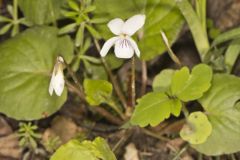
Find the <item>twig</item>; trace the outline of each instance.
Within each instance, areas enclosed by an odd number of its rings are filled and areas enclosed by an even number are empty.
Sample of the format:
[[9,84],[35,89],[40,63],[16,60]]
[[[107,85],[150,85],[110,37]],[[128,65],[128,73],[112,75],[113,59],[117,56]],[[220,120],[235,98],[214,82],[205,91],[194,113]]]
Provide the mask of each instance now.
[[142,72],[142,79],[141,92],[141,96],[145,94],[146,90],[147,82],[147,65],[145,61],[143,61],[141,62],[142,66],[141,64]]
[[[118,96],[124,108],[127,109],[127,102],[124,95],[121,90],[117,81],[116,80],[116,79],[112,73],[107,63],[104,58],[101,58],[102,63],[105,69],[105,70],[109,76],[110,79],[112,83],[116,93]],[[97,49],[100,54],[100,46],[97,40],[95,39],[94,38],[94,42]]]

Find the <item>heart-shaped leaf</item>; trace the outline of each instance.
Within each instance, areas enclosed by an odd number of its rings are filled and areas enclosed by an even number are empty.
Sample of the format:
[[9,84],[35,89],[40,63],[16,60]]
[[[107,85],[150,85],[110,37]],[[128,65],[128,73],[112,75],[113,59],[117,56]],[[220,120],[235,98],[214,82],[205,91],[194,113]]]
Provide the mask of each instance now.
[[90,105],[98,105],[102,103],[107,102],[110,100],[112,93],[112,84],[107,81],[103,80],[97,80],[85,79],[84,82],[84,90],[86,94],[86,99]]
[[173,95],[177,96],[179,99],[185,102],[198,99],[199,98],[203,95],[203,93],[207,91],[211,85],[212,75],[212,70],[208,65],[202,64],[200,64],[196,66],[193,68],[191,75],[189,69],[186,67],[184,67],[178,71],[175,72],[172,79],[171,90]]
[[212,125],[212,134],[208,137],[207,141],[202,144],[197,145],[193,145],[194,148],[203,153],[209,155],[215,155],[228,154],[240,151],[240,114],[239,105],[236,105],[240,98],[240,79],[234,76],[223,74],[216,74],[213,79],[212,86],[210,89],[199,101],[204,108],[207,114],[209,120]]
[[157,125],[165,119],[169,117],[171,113],[175,115],[175,116],[179,116],[182,107],[181,102],[177,99],[169,99],[169,97],[163,93],[157,92],[153,92],[147,94],[140,99],[139,98],[138,103],[131,119],[131,123],[135,125],[140,125],[138,126],[144,127],[148,125],[149,123],[152,127]]
[[101,160],[116,160],[116,158],[112,151],[110,149],[108,145],[104,139],[99,137],[92,142],[90,141],[83,141],[82,143],[77,140],[72,140],[70,141],[66,144],[60,147],[53,155],[50,160]]
[[[181,14],[176,6],[175,0],[137,0],[137,4],[135,0],[129,0],[125,1],[119,0],[103,0],[99,1],[95,1],[96,9],[95,13],[95,17],[106,17],[109,21],[112,19],[117,17],[125,19],[130,17],[136,14],[142,13],[146,15],[146,22],[143,29],[143,33],[139,45],[141,52],[141,59],[148,60],[158,55],[163,53],[166,49],[161,37],[161,29],[165,32],[169,40],[170,44],[171,44],[176,40],[177,36],[180,31],[182,27],[183,22],[183,18]],[[101,30],[102,36],[106,39],[113,35],[109,30],[105,24],[100,24],[96,26]]]
[[205,142],[211,133],[212,131],[212,127],[207,117],[204,113],[200,112],[192,112],[187,119],[187,124],[185,124],[180,132],[181,137],[185,140],[192,144],[200,144]]
[[59,38],[57,36],[57,29],[50,27],[38,27],[29,29],[13,38],[4,42],[0,46],[1,53],[0,54],[0,112],[4,113],[11,117],[16,119],[27,120],[39,119],[52,114],[58,110],[62,106],[66,99],[66,92],[65,90],[61,97],[57,97],[56,95],[50,96],[48,90],[51,74],[57,55],[61,53],[62,56],[70,61],[73,52],[71,47],[65,47],[62,51],[58,44],[69,44],[71,43],[70,39],[65,37]]

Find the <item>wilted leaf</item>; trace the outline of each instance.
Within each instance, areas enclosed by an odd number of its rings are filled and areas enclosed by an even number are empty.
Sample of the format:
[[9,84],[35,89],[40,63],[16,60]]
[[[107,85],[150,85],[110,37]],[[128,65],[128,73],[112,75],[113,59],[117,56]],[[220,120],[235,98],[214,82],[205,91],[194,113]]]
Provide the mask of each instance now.
[[177,99],[171,99],[166,95],[163,93],[155,92],[151,92],[153,93],[149,93],[138,100],[138,104],[135,109],[135,110],[131,119],[131,123],[135,125],[140,125],[138,126],[144,127],[148,125],[149,123],[152,127],[157,125],[165,119],[169,117],[171,113],[175,115],[175,116],[179,116],[182,107],[181,102]]
[[37,27],[28,30],[1,44],[0,47],[1,52],[0,55],[0,102],[0,112],[4,113],[13,118],[17,119],[28,120],[39,119],[50,115],[58,110],[66,100],[66,92],[65,90],[61,97],[57,97],[56,95],[50,96],[48,90],[51,74],[57,55],[60,54],[67,59],[71,59],[72,55],[71,51],[67,50],[61,50],[58,44],[61,40],[64,43],[69,43],[62,39],[57,37],[57,29],[49,27]]
[[208,92],[199,100],[206,112],[209,120],[212,126],[212,134],[208,137],[207,141],[202,144],[197,145],[193,145],[193,147],[202,153],[209,155],[215,155],[228,154],[240,151],[240,110],[236,104],[240,98],[240,79],[234,76],[223,74],[216,74],[213,79],[212,86]]
[[208,66],[204,64],[200,64],[196,66],[193,69],[191,75],[189,69],[186,67],[184,67],[178,71],[175,72],[173,76],[172,81],[171,88],[172,94],[176,96],[183,101],[187,102],[188,101],[195,100],[199,98],[203,95],[203,93],[207,91],[211,85],[212,75],[212,69]]
[[205,142],[211,133],[212,131],[212,127],[207,117],[204,113],[200,112],[192,112],[187,119],[187,124],[185,124],[180,132],[181,137],[185,140],[192,144],[200,144]]
[[102,80],[97,80],[85,79],[84,82],[84,90],[86,94],[86,98],[89,104],[94,105],[98,105],[102,103],[106,102],[111,98],[112,90],[112,85],[108,81]]

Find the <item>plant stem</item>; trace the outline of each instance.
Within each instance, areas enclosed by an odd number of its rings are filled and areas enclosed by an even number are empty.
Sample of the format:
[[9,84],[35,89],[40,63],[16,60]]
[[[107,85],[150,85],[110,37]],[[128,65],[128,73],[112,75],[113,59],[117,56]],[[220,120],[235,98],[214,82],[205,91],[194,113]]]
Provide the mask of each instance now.
[[119,114],[122,119],[125,120],[126,118],[126,117],[120,109],[113,100],[109,100],[109,101],[108,105]]
[[147,65],[145,61],[142,61],[142,68],[141,66],[142,70],[142,79],[141,92],[141,96],[145,94],[147,85]]
[[133,56],[131,60],[131,78],[132,76],[131,81],[131,106],[134,107],[135,106],[136,92],[135,81],[136,77],[135,70],[135,56]]
[[189,112],[186,107],[184,103],[182,101],[182,111],[186,119],[188,118],[189,114]]
[[174,160],[182,159],[179,157],[187,150],[188,146],[187,144],[186,146],[181,149],[173,159]]
[[[121,90],[118,83],[115,78],[111,71],[111,70],[108,65],[104,58],[101,58],[102,63],[104,66],[105,70],[109,76],[110,79],[113,85],[114,89],[122,104],[125,109],[127,109],[127,102],[124,95]],[[97,40],[95,39],[94,38],[94,42],[97,49],[100,54],[100,46]]]
[[13,15],[14,25],[16,29],[16,32],[14,33],[19,33],[19,25],[17,21],[18,21],[18,0],[14,0],[13,3]]

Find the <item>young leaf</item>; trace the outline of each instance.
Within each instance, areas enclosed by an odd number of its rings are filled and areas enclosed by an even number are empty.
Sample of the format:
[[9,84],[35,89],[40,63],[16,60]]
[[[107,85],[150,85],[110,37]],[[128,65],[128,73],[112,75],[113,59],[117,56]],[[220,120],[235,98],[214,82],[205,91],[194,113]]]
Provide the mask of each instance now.
[[65,26],[59,30],[59,34],[65,34],[71,32],[72,32],[76,29],[74,28],[78,25],[75,23],[71,23],[73,24],[69,24]]
[[131,124],[136,125],[143,127],[147,126],[149,123],[152,127],[157,125],[165,119],[169,117],[172,112],[175,116],[179,116],[182,107],[181,102],[177,99],[171,99],[166,95],[164,93],[156,92],[151,92],[153,93],[149,93],[138,100],[138,103],[132,116],[131,120]]
[[221,34],[213,41],[211,46],[213,47],[217,45],[225,42],[231,40],[235,39],[240,38],[240,28],[234,28],[234,29],[227,31]]
[[102,80],[97,80],[85,79],[84,82],[84,90],[86,94],[86,99],[90,105],[98,105],[102,103],[106,102],[111,98],[112,90],[112,85],[108,81]]
[[7,24],[0,29],[0,35],[2,35],[8,32],[11,27],[12,27],[12,23],[9,23]]
[[209,155],[216,155],[229,154],[234,153],[240,151],[240,115],[239,104],[237,104],[240,98],[240,78],[231,75],[223,74],[216,74],[213,78],[212,86],[208,92],[204,94],[204,95],[199,101],[204,108],[207,114],[209,120],[212,125],[212,134],[208,138],[203,144],[195,145],[191,145],[200,152]]
[[187,119],[187,124],[184,125],[180,132],[180,136],[185,140],[192,144],[200,144],[205,142],[211,133],[212,131],[212,127],[207,117],[204,113],[200,112],[192,112]]
[[178,71],[175,72],[172,79],[171,90],[173,95],[177,96],[180,99],[185,102],[198,99],[198,98],[202,97],[203,93],[207,91],[211,85],[212,75],[212,69],[207,65],[203,64],[200,64],[196,66],[193,68],[191,75],[189,69],[186,67],[184,67]]
[[73,0],[68,0],[68,4],[70,7],[72,9],[78,12],[80,9],[78,4]]
[[81,26],[79,27],[75,38],[75,46],[80,47],[78,46],[82,46],[84,38],[84,34],[85,24],[83,23],[79,25]]
[[238,40],[235,40],[229,45],[225,54],[225,63],[227,66],[226,65],[228,73],[230,73],[240,53],[240,39],[236,39]]
[[[57,97],[56,95],[50,96],[48,90],[51,74],[54,64],[56,58],[59,53],[59,48],[58,43],[59,39],[57,35],[57,29],[50,27],[34,27],[36,28],[29,29],[6,41],[0,45],[1,54],[0,63],[0,111],[12,118],[24,120],[31,120],[43,118],[52,114],[58,110],[62,106],[66,99],[66,89],[63,93],[61,97]],[[67,54],[73,54],[64,50],[60,53],[64,58],[68,56]]]
[[171,84],[172,80],[172,76],[173,76],[175,71],[172,69],[166,69],[162,71],[156,76],[155,77],[153,80],[153,82],[152,86],[154,91],[165,92],[169,91]]
[[99,137],[92,141],[83,141],[82,143],[77,140],[72,140],[70,141],[66,144],[60,147],[53,155],[50,160],[101,160],[116,160],[116,158],[115,156],[104,139]]

